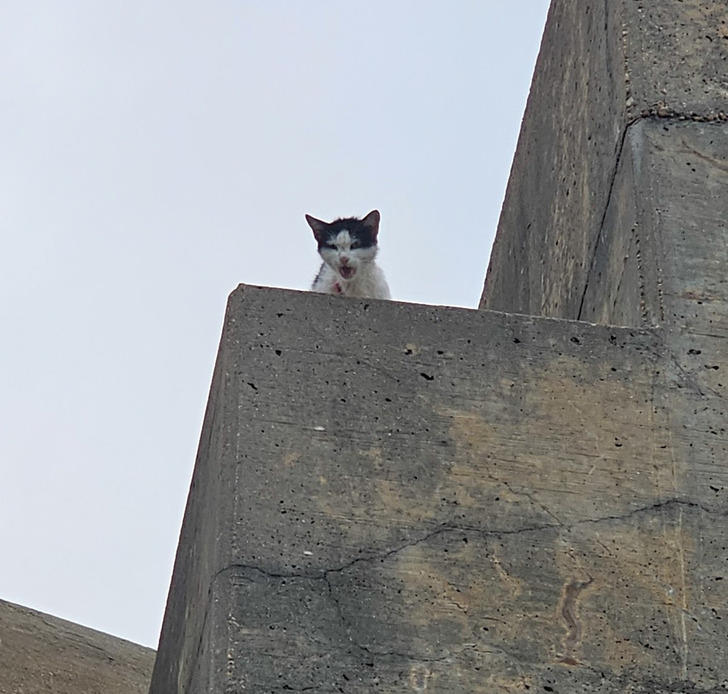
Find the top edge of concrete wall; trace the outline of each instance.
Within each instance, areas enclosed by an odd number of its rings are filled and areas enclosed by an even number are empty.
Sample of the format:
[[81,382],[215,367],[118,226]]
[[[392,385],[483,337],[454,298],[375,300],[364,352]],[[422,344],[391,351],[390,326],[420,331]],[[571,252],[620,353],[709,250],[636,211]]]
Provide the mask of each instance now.
[[666,0],[657,4],[634,0],[586,0],[578,3],[554,0],[550,9],[480,306],[509,312],[578,319],[592,256],[600,233],[627,128],[643,118],[725,123],[728,115],[728,5],[700,0]]
[[109,694],[146,694],[151,676],[155,654],[153,650],[101,632],[18,605],[0,600],[0,692],[31,694],[75,694],[79,692],[105,692]]
[[295,297],[310,297],[312,301],[322,300],[328,305],[341,305],[346,308],[351,307],[346,313],[358,312],[363,305],[366,310],[370,304],[403,307],[406,316],[419,314],[418,308],[428,314],[444,316],[451,314],[462,314],[462,319],[467,320],[467,314],[479,314],[485,311],[527,324],[537,322],[546,328],[552,323],[567,328],[572,325],[575,329],[588,326],[632,330],[645,330],[651,333],[656,326],[649,325],[639,326],[617,322],[613,323],[587,319],[533,314],[501,309],[493,309],[486,307],[475,308],[408,301],[372,299],[321,294],[307,290],[302,290],[278,287],[274,285],[259,285],[240,282],[229,294],[227,298],[228,303],[239,295],[250,293],[263,296],[268,294]]

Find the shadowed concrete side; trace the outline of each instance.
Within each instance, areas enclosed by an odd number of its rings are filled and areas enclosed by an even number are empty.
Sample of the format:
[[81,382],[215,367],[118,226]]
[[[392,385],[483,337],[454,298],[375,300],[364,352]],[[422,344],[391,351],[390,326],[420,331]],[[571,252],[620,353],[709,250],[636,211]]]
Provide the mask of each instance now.
[[[493,313],[347,299],[244,286],[232,293],[151,692],[244,691],[368,692],[379,685],[389,691],[487,692],[540,686],[563,687],[562,691],[614,692],[623,686],[684,679],[691,641],[700,637],[702,653],[717,660],[727,635],[722,621],[701,622],[701,637],[683,616],[696,610],[685,567],[699,564],[700,536],[719,535],[722,518],[691,493],[693,487],[685,463],[674,455],[670,394],[682,377],[658,332]],[[728,667],[717,664],[716,676],[728,677]]]
[[[581,310],[597,246],[616,179],[624,139],[629,128],[642,119],[703,123],[726,123],[728,111],[728,86],[724,80],[728,63],[728,5],[700,0],[669,0],[650,4],[635,0],[581,0],[577,2],[554,0],[551,6],[480,306],[489,309],[573,319],[587,319]],[[660,322],[654,304],[643,305],[638,292],[626,292],[622,304],[624,324],[631,324],[634,316],[647,325]],[[611,228],[616,237],[609,242],[624,251],[620,259],[628,279],[635,279],[634,265],[637,251],[631,226]]]
[[148,690],[155,654],[154,650],[48,615],[0,600],[0,693],[9,694],[145,694]]

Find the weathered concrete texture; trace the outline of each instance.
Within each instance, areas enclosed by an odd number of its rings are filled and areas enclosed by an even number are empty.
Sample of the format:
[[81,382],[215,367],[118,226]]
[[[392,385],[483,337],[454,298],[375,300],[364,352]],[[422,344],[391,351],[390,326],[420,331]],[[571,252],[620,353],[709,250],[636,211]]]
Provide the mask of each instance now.
[[606,203],[625,117],[624,48],[618,32],[605,30],[613,12],[604,0],[554,1],[551,6],[488,271],[480,307],[527,314],[577,318],[589,257]]
[[[656,4],[639,0],[554,0],[550,11],[481,302],[481,308],[573,319],[580,318],[593,251],[600,233],[615,180],[618,157],[628,127],[640,117],[670,117],[704,121],[725,119],[728,108],[728,3],[699,0],[665,0]],[[649,320],[636,302],[625,318],[638,314]],[[628,248],[632,241],[628,234],[617,240]]]
[[0,692],[6,694],[145,694],[148,690],[155,654],[153,650],[35,611],[0,600]]
[[[671,386],[654,397],[664,405],[669,433],[670,465],[674,466],[679,497],[695,506],[682,508],[675,518],[675,553],[683,561],[681,602],[682,664],[678,679],[702,690],[727,686],[716,646],[714,625],[725,618],[728,590],[724,585],[727,563],[724,551],[728,510],[728,438],[726,434],[726,375],[728,360],[728,129],[724,116],[728,109],[728,4],[691,1],[655,3],[617,2],[605,8],[607,35],[617,26],[623,27],[622,55],[628,79],[623,115],[613,111],[608,118],[622,117],[622,133],[605,193],[589,212],[599,223],[583,228],[580,238],[572,239],[572,210],[566,223],[549,211],[554,201],[573,191],[557,190],[556,182],[568,174],[575,161],[558,138],[544,138],[535,158],[553,157],[554,166],[544,182],[537,179],[525,154],[517,157],[499,231],[499,250],[494,254],[482,305],[626,325],[660,325],[665,357],[675,371]],[[537,138],[541,110],[549,110],[548,94],[533,92],[522,134],[522,144]],[[571,128],[578,138],[594,127],[588,120],[569,121],[562,110],[562,139]],[[537,216],[545,211],[542,227],[529,230],[520,222],[526,212]],[[535,81],[558,80],[549,63],[542,61]],[[600,169],[605,161],[593,154],[576,165]],[[542,51],[547,57],[563,50],[546,42]],[[574,206],[586,205],[587,197],[580,192]],[[552,17],[565,9],[555,2]],[[529,261],[521,254],[533,246]],[[580,65],[578,47],[573,59]]]
[[724,580],[728,562],[724,549],[728,535],[725,522],[728,511],[728,405],[726,398],[728,363],[728,124],[663,120],[642,122],[633,128],[628,143],[634,163],[631,175],[635,185],[624,193],[635,201],[631,205],[637,212],[636,236],[650,235],[654,239],[644,260],[655,266],[659,279],[659,309],[665,321],[664,334],[671,358],[680,374],[679,388],[672,394],[671,419],[675,455],[689,470],[690,494],[704,510],[723,520],[720,525],[700,527],[693,557],[686,564],[687,584],[695,602],[690,616],[700,627],[690,648],[686,647],[686,667],[707,676],[716,671],[713,659],[705,656],[704,639],[711,640],[702,627],[714,620],[726,617],[722,611],[728,603],[728,589]]
[[607,209],[591,262],[579,314],[585,321],[622,325],[658,325],[664,323],[664,310],[661,286],[660,264],[657,259],[662,255],[659,232],[649,217],[654,201],[643,190],[641,196],[634,196],[637,186],[635,166],[641,167],[643,163],[643,129],[638,128],[629,130],[620,158]]
[[406,305],[241,286],[231,297],[151,691],[155,694],[208,691],[433,692],[554,691],[564,692],[709,691],[728,679],[728,665],[722,655],[728,635],[721,567],[725,511],[721,500],[706,501],[682,442],[703,439],[695,431],[673,431],[672,394],[689,388],[683,368],[664,345],[662,331],[618,328],[495,313]]
[[666,111],[692,118],[712,120],[725,119],[728,109],[728,7],[725,2],[711,2],[704,0],[664,0],[657,2],[642,0],[621,0],[609,4],[614,10],[614,24],[609,31],[620,21],[625,38],[625,53],[628,90],[628,115],[634,117],[659,111],[664,116]]
[[728,477],[725,410],[728,358],[728,124],[649,119],[641,121],[630,129],[588,282],[583,309],[586,319],[615,323],[622,318],[638,319],[634,309],[639,304],[643,315],[664,324],[664,333],[669,352],[682,373],[681,395],[687,402],[674,408],[676,437],[685,438],[693,482],[701,487],[698,495],[707,503],[726,513],[723,489],[728,490]]

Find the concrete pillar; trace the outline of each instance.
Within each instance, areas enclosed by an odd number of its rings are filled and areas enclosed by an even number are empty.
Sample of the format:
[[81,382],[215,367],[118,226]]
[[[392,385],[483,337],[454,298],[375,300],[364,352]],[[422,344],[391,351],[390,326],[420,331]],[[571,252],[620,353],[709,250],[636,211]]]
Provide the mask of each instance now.
[[[610,229],[615,238],[609,239],[621,265],[612,263],[610,279],[616,283],[624,270],[628,280],[639,283],[638,254],[631,227],[612,229],[627,210],[608,209],[624,158],[641,152],[638,133],[645,125],[662,126],[715,124],[710,132],[724,131],[728,110],[728,9],[725,3],[706,0],[665,0],[657,3],[640,0],[584,0],[577,2],[554,0],[550,10],[482,298],[481,308],[563,318],[592,320],[594,309],[583,305],[588,285],[601,286],[605,280],[594,274],[599,237]],[[627,324],[657,324],[661,320],[651,295],[645,307],[640,305],[639,287],[626,285],[619,313],[600,312]],[[640,205],[654,206],[654,194],[646,190],[640,193]],[[654,228],[642,226],[639,241],[650,243]],[[678,130],[669,138],[675,151],[680,149]],[[655,278],[647,273],[643,281],[654,284]]]

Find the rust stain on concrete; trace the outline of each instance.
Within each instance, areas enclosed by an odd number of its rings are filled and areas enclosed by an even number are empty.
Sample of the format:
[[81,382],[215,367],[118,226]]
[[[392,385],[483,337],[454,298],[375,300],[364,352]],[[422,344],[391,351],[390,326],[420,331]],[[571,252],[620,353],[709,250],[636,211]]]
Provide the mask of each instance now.
[[582,592],[594,582],[594,578],[590,577],[586,580],[572,579],[563,586],[560,612],[567,629],[567,633],[563,643],[563,654],[560,660],[565,664],[576,665],[581,665],[578,655],[582,634],[582,625],[579,612],[579,603]]

